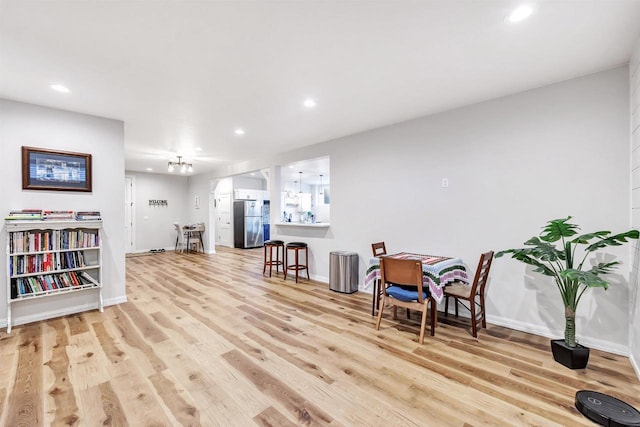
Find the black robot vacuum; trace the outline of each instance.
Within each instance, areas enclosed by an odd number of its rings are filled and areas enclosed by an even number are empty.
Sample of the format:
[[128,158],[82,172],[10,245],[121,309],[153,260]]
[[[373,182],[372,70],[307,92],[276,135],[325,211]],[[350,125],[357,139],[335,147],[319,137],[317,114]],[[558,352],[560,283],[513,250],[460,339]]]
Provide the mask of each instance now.
[[600,425],[610,427],[640,427],[640,413],[637,409],[622,401],[611,396],[599,392],[584,390],[576,392],[575,399],[575,406],[581,413],[591,420]]

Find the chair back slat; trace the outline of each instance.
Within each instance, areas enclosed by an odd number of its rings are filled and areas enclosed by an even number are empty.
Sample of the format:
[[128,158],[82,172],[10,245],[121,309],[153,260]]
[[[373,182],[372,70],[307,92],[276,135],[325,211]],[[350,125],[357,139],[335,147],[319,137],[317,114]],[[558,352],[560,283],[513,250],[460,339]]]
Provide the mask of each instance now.
[[471,295],[485,295],[485,289],[488,279],[490,269],[494,254],[492,250],[481,255],[472,285]]
[[386,292],[386,284],[409,286],[416,286],[418,294],[418,302],[423,303],[423,290],[422,263],[418,260],[392,258],[384,256],[380,258],[380,268],[382,287]]
[[385,244],[384,242],[376,242],[371,245],[372,247],[373,256],[376,257],[380,256],[385,255],[387,254]]

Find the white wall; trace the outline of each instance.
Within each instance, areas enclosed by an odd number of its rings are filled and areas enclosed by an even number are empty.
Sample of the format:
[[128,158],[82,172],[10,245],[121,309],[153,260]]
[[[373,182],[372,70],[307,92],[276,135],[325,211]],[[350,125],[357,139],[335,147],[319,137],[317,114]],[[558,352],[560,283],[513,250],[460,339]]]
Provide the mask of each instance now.
[[[572,215],[585,232],[597,229],[626,230],[629,226],[629,69],[625,66],[502,98],[311,146],[277,156],[219,170],[209,177],[225,176],[316,157],[331,156],[331,227],[327,230],[302,230],[274,227],[272,238],[307,241],[310,245],[312,277],[327,279],[329,251],[351,250],[360,253],[360,278],[362,282],[369,257],[371,242],[385,240],[389,251],[413,251],[462,257],[473,274],[481,252],[516,247],[537,233],[547,220]],[[491,322],[544,335],[559,337],[563,335],[564,321],[562,305],[556,287],[543,277],[529,274],[523,265],[505,257],[494,262],[488,292],[488,318]],[[628,352],[628,310],[630,261],[627,250],[607,251],[625,263],[614,278],[615,284],[607,292],[597,289],[586,294],[577,315],[577,336],[583,344],[623,354]],[[449,188],[441,188],[441,178],[449,178]],[[279,212],[279,206],[272,206],[272,212]]]
[[[267,183],[266,179],[262,178],[255,178],[240,176],[236,177],[233,177],[233,186],[234,190],[244,189],[255,190],[267,190]],[[256,174],[260,174],[260,172],[256,172]]]
[[[127,171],[125,175],[135,177],[134,183],[135,199],[134,211],[135,219],[135,245],[134,252],[147,252],[152,249],[174,250],[177,235],[173,223],[178,222],[181,226],[192,222],[189,218],[189,205],[193,201],[188,199],[188,177],[179,175],[155,174]],[[149,200],[167,200],[168,206],[149,206]]]
[[[632,216],[632,224],[634,228],[640,229],[640,40],[638,40],[629,65],[630,75],[631,144],[631,156]],[[634,257],[630,305],[630,332],[629,336],[630,358],[637,374],[640,379],[640,243],[636,242],[634,246]]]
[[[2,187],[0,198],[0,211],[4,216],[12,209],[30,208],[60,210],[101,210],[103,221],[103,295],[106,306],[126,301],[125,286],[124,225],[124,127],[122,122],[93,116],[0,99],[0,156],[4,164],[0,171],[0,180]],[[92,193],[22,190],[21,179],[21,145],[92,154],[93,189]],[[19,323],[46,317],[52,313],[70,313],[90,307],[97,307],[95,292],[79,292],[71,295],[58,296],[14,304],[14,322]],[[0,323],[6,326],[6,285],[0,287]],[[6,278],[6,261],[0,264],[0,274]],[[0,240],[6,242],[6,229],[3,224]]]

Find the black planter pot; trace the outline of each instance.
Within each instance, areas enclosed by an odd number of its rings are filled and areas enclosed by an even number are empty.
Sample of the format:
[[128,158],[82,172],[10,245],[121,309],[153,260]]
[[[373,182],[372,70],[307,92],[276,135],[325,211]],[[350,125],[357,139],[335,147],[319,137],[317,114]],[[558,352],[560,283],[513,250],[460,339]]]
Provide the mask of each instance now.
[[556,340],[551,340],[551,347],[553,355],[555,361],[571,369],[582,369],[586,367],[589,359],[589,348],[577,344],[577,347],[568,347],[563,339]]

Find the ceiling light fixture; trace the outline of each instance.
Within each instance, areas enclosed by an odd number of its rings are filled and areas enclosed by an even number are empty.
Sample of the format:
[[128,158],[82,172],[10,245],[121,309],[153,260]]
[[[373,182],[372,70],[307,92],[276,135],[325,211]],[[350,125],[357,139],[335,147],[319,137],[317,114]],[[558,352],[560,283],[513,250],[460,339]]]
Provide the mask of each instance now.
[[51,89],[61,93],[70,93],[70,89],[62,84],[54,83],[55,84],[50,84],[49,86]]
[[177,162],[173,162],[169,161],[168,164],[168,172],[172,173],[177,168],[179,168],[180,173],[193,172],[193,167],[191,163],[188,163],[181,160],[183,156],[177,156],[178,160]]
[[527,18],[533,13],[533,9],[528,5],[524,5],[519,7],[514,10],[508,15],[507,20],[512,23],[521,22]]
[[234,131],[234,133],[237,135],[244,135],[245,133],[245,131],[243,129],[239,128]]
[[299,172],[299,182],[300,186],[299,189],[299,193],[302,193],[302,173],[304,172]]
[[314,108],[316,105],[316,101],[310,98],[308,99],[306,99],[303,103],[304,107],[309,108]]
[[323,186],[323,174],[320,174],[320,190],[319,194],[322,195],[324,195]]
[[150,167],[148,167],[147,166],[146,171],[152,171],[154,170]]

